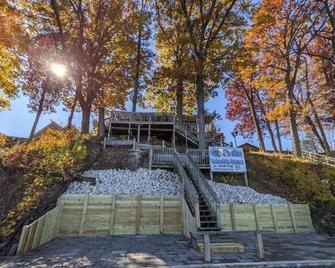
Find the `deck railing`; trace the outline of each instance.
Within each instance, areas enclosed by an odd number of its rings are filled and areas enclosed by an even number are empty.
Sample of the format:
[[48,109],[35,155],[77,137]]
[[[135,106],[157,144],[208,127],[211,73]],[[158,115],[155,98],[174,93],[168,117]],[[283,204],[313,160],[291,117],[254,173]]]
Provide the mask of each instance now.
[[327,156],[328,155],[323,155],[311,152],[303,151],[302,152],[302,157],[305,159],[309,160],[314,163],[323,164],[331,167],[335,167],[335,158]]
[[198,167],[209,167],[209,159],[208,150],[192,149],[187,149],[187,153],[192,159]]
[[208,183],[207,180],[200,170],[196,165],[190,156],[190,155],[187,154],[185,158],[185,164],[188,169],[193,180],[198,186],[204,197],[211,208],[213,213],[216,215],[217,222],[218,226],[216,227],[221,228],[221,220],[220,203],[218,198],[216,194]]
[[150,157],[151,161],[150,165],[160,165],[173,166],[174,164],[174,153],[176,152],[176,148],[169,148],[163,147],[161,148],[151,148],[150,153]]
[[168,113],[145,112],[134,112],[136,113],[121,111],[113,111],[115,112],[111,112],[111,114],[110,121],[127,122],[166,122],[173,123],[175,122],[175,118],[174,114]]

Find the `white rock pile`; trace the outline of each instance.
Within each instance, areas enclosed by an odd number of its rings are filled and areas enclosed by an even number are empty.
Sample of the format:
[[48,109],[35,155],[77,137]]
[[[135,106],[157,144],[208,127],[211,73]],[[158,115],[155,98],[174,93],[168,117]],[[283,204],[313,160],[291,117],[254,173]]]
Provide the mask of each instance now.
[[280,197],[269,194],[262,194],[257,192],[253,189],[249,187],[241,186],[234,186],[227,184],[210,181],[209,182],[210,185],[216,193],[219,200],[223,203],[237,203],[241,204],[245,203],[252,204],[287,204],[288,202],[284,199]]
[[[90,170],[83,173],[82,177],[95,178],[97,183],[93,184],[88,181],[76,182],[72,182],[67,189],[66,194],[104,194],[108,195],[112,194],[125,195],[177,195],[181,194],[181,182],[177,174],[169,171],[157,169],[158,170],[140,169],[132,171],[126,169],[120,170],[116,169],[102,170]],[[234,186],[222,183],[208,181],[210,185],[216,193],[219,199],[223,203],[233,203],[270,204],[287,204],[286,200],[280,197],[267,194],[261,194],[249,187],[239,186]]]
[[157,169],[158,170],[152,170],[140,168],[139,170],[131,171],[126,169],[124,170],[111,169],[107,170],[91,170],[87,171],[82,174],[83,177],[96,177],[96,184],[93,185],[86,181],[80,182],[72,182],[67,189],[66,194],[103,194],[110,195],[108,194],[129,195],[179,195],[181,192],[181,183],[179,177],[174,173],[169,171]]

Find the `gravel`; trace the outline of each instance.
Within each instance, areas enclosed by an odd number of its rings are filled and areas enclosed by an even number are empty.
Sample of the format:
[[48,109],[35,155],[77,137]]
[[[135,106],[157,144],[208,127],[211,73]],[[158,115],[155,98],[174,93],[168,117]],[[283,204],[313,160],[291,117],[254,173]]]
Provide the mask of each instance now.
[[[127,169],[90,170],[83,173],[81,176],[91,178],[96,178],[96,182],[94,185],[88,181],[78,182],[72,182],[67,189],[66,194],[104,194],[108,195],[112,194],[125,195],[181,195],[181,183],[177,174],[169,171],[158,169],[152,170],[141,168],[134,171],[131,171]],[[227,184],[210,181],[208,181],[209,184],[213,189],[222,203],[237,203],[241,204],[245,203],[258,204],[287,204],[286,200],[280,197],[267,194],[261,194],[249,187],[239,186],[234,186]]]
[[96,184],[94,185],[87,181],[79,182],[72,182],[67,189],[66,194],[103,194],[110,195],[108,194],[129,195],[179,195],[181,192],[181,183],[179,177],[174,173],[169,171],[157,169],[156,170],[152,170],[140,168],[139,170],[131,171],[126,169],[120,170],[116,169],[102,170],[91,170],[87,171],[82,174],[83,177],[96,177]]
[[222,183],[212,182],[214,181],[208,181],[210,185],[216,193],[219,200],[223,203],[236,203],[241,204],[245,203],[250,204],[287,204],[288,202],[284,199],[280,197],[269,194],[264,194],[256,192],[255,190],[249,187],[243,186],[234,186]]

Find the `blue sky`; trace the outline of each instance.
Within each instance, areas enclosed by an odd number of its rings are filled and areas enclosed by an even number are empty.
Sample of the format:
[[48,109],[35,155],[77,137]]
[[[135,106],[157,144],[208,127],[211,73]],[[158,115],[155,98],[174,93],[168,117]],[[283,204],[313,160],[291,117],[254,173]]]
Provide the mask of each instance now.
[[[35,117],[35,113],[29,113],[27,106],[28,99],[24,96],[21,96],[11,102],[11,110],[0,112],[0,132],[1,132],[7,135],[14,136],[27,137],[29,134]],[[228,143],[234,141],[230,134],[234,127],[235,123],[225,119],[225,109],[226,101],[223,90],[220,88],[218,97],[210,100],[206,103],[206,107],[210,112],[215,110],[222,115],[222,120],[218,120],[216,123],[224,133]],[[38,125],[37,130],[45,126],[52,120],[65,127],[67,121],[68,113],[63,111],[62,107],[58,107],[56,113],[42,115]],[[78,112],[74,118],[74,125],[80,128],[81,116]],[[284,149],[290,148],[290,142],[286,138],[283,142]],[[248,141],[239,136],[236,143],[241,144]],[[272,149],[269,139],[266,139],[266,146],[268,149]],[[257,141],[254,137],[250,142],[257,145]],[[127,108],[129,110],[130,106],[129,104]]]

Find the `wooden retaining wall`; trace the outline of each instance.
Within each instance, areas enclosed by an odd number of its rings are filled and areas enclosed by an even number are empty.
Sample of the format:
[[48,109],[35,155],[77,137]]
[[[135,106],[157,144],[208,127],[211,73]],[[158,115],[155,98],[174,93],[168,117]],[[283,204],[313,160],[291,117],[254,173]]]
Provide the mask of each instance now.
[[191,233],[195,233],[197,230],[197,224],[196,217],[192,215],[191,211],[187,204],[185,199],[183,197],[182,200],[182,209],[183,215],[182,213],[183,227],[183,233],[186,237],[190,238],[191,237]]
[[278,205],[264,205],[256,204],[258,205],[248,204],[220,204],[221,214],[221,219],[223,230],[231,230],[244,231],[248,230],[271,231],[282,233],[301,232],[313,232],[315,231],[313,226],[308,205],[300,204]]
[[17,254],[25,253],[30,250],[38,247],[48,242],[56,237],[57,235],[58,226],[60,215],[62,212],[63,205],[60,204],[30,224],[24,226],[22,230],[18,247]]
[[58,199],[58,203],[63,203],[64,207],[60,218],[58,236],[84,236],[97,235],[120,234],[182,234],[182,218],[181,199],[177,196],[142,196],[96,195],[64,195]]
[[[188,237],[196,230],[197,222],[187,205],[185,199],[178,196],[140,196],[102,195],[63,195],[58,199],[57,206],[32,223],[23,227],[17,253],[21,254],[38,247],[58,236],[85,236],[118,234],[183,234]],[[263,205],[241,204],[220,204],[222,225],[224,231],[237,230],[253,230],[283,232],[314,232],[308,205]]]

